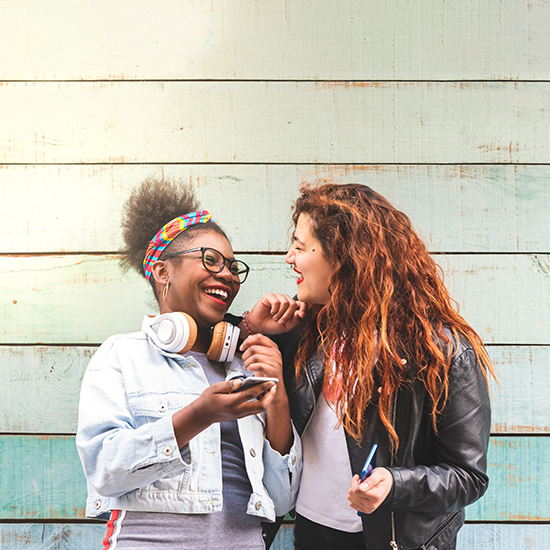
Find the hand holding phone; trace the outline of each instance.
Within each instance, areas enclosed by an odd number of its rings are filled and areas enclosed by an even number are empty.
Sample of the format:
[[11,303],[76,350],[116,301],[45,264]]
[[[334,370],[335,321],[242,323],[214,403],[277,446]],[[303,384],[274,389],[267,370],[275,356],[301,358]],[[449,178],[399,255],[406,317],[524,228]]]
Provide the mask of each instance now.
[[[376,466],[376,458],[377,444],[373,444],[365,463],[361,472],[360,479],[361,483],[365,481],[371,474],[373,470]],[[357,511],[358,516],[361,516],[361,512]]]
[[249,377],[244,378],[242,384],[236,389],[232,393],[240,392],[248,389],[256,385],[261,384],[267,382],[272,382],[276,385],[280,379],[273,377],[249,376]]

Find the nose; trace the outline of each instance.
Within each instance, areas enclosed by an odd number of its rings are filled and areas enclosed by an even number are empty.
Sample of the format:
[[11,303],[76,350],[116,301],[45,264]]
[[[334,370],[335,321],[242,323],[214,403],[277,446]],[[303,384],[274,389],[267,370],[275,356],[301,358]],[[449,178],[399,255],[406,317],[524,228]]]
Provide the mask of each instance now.
[[293,264],[295,263],[294,259],[295,260],[293,249],[291,247],[285,256],[285,262],[289,264]]
[[231,273],[227,264],[228,263],[224,263],[224,265],[221,271],[216,274],[216,277],[218,277],[223,280],[229,282],[233,282],[234,278],[233,279],[233,274]]

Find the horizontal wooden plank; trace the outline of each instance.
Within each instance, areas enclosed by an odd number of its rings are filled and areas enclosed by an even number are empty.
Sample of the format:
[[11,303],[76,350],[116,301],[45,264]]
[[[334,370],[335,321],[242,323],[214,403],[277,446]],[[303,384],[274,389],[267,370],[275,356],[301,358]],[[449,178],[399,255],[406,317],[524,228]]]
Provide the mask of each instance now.
[[545,488],[550,482],[550,463],[547,456],[550,451],[550,437],[493,437],[490,441],[488,459],[488,473],[490,477],[489,487],[484,497],[466,509],[466,519],[480,521],[550,521],[550,491]]
[[[106,525],[90,524],[43,524],[39,523],[15,524],[0,524],[0,550],[15,550],[23,547],[27,550],[95,550],[99,549],[106,530]],[[548,540],[550,540],[550,524],[466,524],[459,533],[457,544],[457,550],[536,550],[546,550]],[[271,548],[273,550],[293,550],[293,524],[286,524],[281,526]]]
[[285,251],[288,245],[291,204],[297,198],[300,181],[313,182],[320,179],[341,183],[354,182],[369,185],[408,214],[432,251],[459,252],[550,252],[550,194],[548,190],[550,166],[465,165],[461,166],[419,165],[213,165],[126,165],[86,166],[0,165],[0,201],[5,211],[0,220],[0,247],[3,252],[115,252],[121,249],[120,216],[122,205],[135,185],[149,176],[176,178],[192,186],[201,202],[228,233],[237,251]]
[[61,163],[196,162],[378,163],[548,163],[550,159],[550,82],[518,83],[505,82],[483,83],[282,82],[200,82],[4,83],[0,88],[0,126],[5,147],[0,150],[0,163]]
[[0,351],[0,404],[0,433],[67,434],[76,433],[77,426],[78,406],[81,382],[88,363],[96,348],[90,347],[53,347],[31,346],[7,347],[1,346]]
[[[116,256],[8,256],[0,257],[0,291],[4,297],[0,304],[0,344],[33,344],[42,343],[90,345],[100,343],[110,335],[139,329],[143,314],[157,310],[146,281],[136,273],[122,273]],[[457,300],[463,314],[487,343],[512,344],[548,344],[550,331],[550,255],[491,255],[477,254],[440,256],[436,258],[443,268],[451,295]],[[251,265],[252,273],[230,309],[237,314],[250,307],[267,292],[277,291],[294,294],[296,287],[294,274],[279,255],[240,255],[242,259]]]
[[182,2],[166,0],[153,9],[145,0],[110,2],[104,0],[74,4],[58,0],[37,3],[30,0],[3,3],[0,20],[0,50],[10,52],[3,63],[0,78],[5,79],[248,79],[406,79],[549,79],[548,29],[550,16],[548,3],[543,1],[526,3],[508,0],[445,2],[438,0],[405,3],[394,0],[366,3],[362,1],[289,3],[280,1],[255,1],[253,10],[248,3],[217,0],[206,2]]
[[29,523],[0,524],[0,550],[99,550],[102,546],[102,541],[106,532],[106,525],[97,524]]
[[[0,437],[0,454],[3,462],[2,475],[0,479],[0,519],[76,519],[83,518],[86,494],[86,487],[73,437],[47,436],[4,436]],[[467,508],[467,519],[479,521],[550,521],[550,475],[547,457],[550,450],[550,437],[495,437],[490,440],[489,465],[490,487],[481,501]]]
[[0,519],[76,519],[85,517],[86,493],[86,482],[77,453],[74,436],[7,436],[0,436],[0,456],[2,456],[2,472],[0,476]]
[[[76,433],[79,395],[81,380],[88,362],[96,348],[92,347],[42,346],[0,346],[0,404],[0,433],[14,433],[67,434]],[[529,433],[550,434],[550,401],[547,397],[550,393],[550,382],[547,374],[550,361],[550,347],[487,346],[499,376],[499,388],[492,382],[492,433]]]
[[466,524],[459,533],[457,543],[457,550],[547,550],[550,537],[550,525],[546,524],[502,524]]
[[541,433],[550,434],[550,378],[548,374],[550,366],[550,347],[536,347],[488,346],[487,349],[497,371],[499,386],[492,381],[491,385],[492,393],[492,433]]

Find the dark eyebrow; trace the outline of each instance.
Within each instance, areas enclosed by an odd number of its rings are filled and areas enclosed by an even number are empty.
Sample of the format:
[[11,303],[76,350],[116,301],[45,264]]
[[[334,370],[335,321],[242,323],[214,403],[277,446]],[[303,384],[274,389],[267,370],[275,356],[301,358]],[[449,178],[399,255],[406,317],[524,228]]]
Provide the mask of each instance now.
[[295,234],[293,234],[292,239],[293,241],[297,241],[298,242],[302,245],[305,245],[305,243],[298,238]]

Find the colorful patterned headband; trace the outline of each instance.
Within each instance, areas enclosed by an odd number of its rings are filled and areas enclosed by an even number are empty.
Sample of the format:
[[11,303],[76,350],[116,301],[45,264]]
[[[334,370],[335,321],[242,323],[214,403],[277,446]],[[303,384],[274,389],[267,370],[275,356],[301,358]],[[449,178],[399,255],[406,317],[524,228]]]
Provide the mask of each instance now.
[[176,218],[165,225],[154,237],[149,244],[143,263],[143,267],[146,279],[149,281],[152,273],[152,264],[158,260],[162,253],[171,241],[178,235],[186,229],[193,225],[211,222],[214,223],[209,212],[205,210],[199,210],[199,211],[187,214]]

